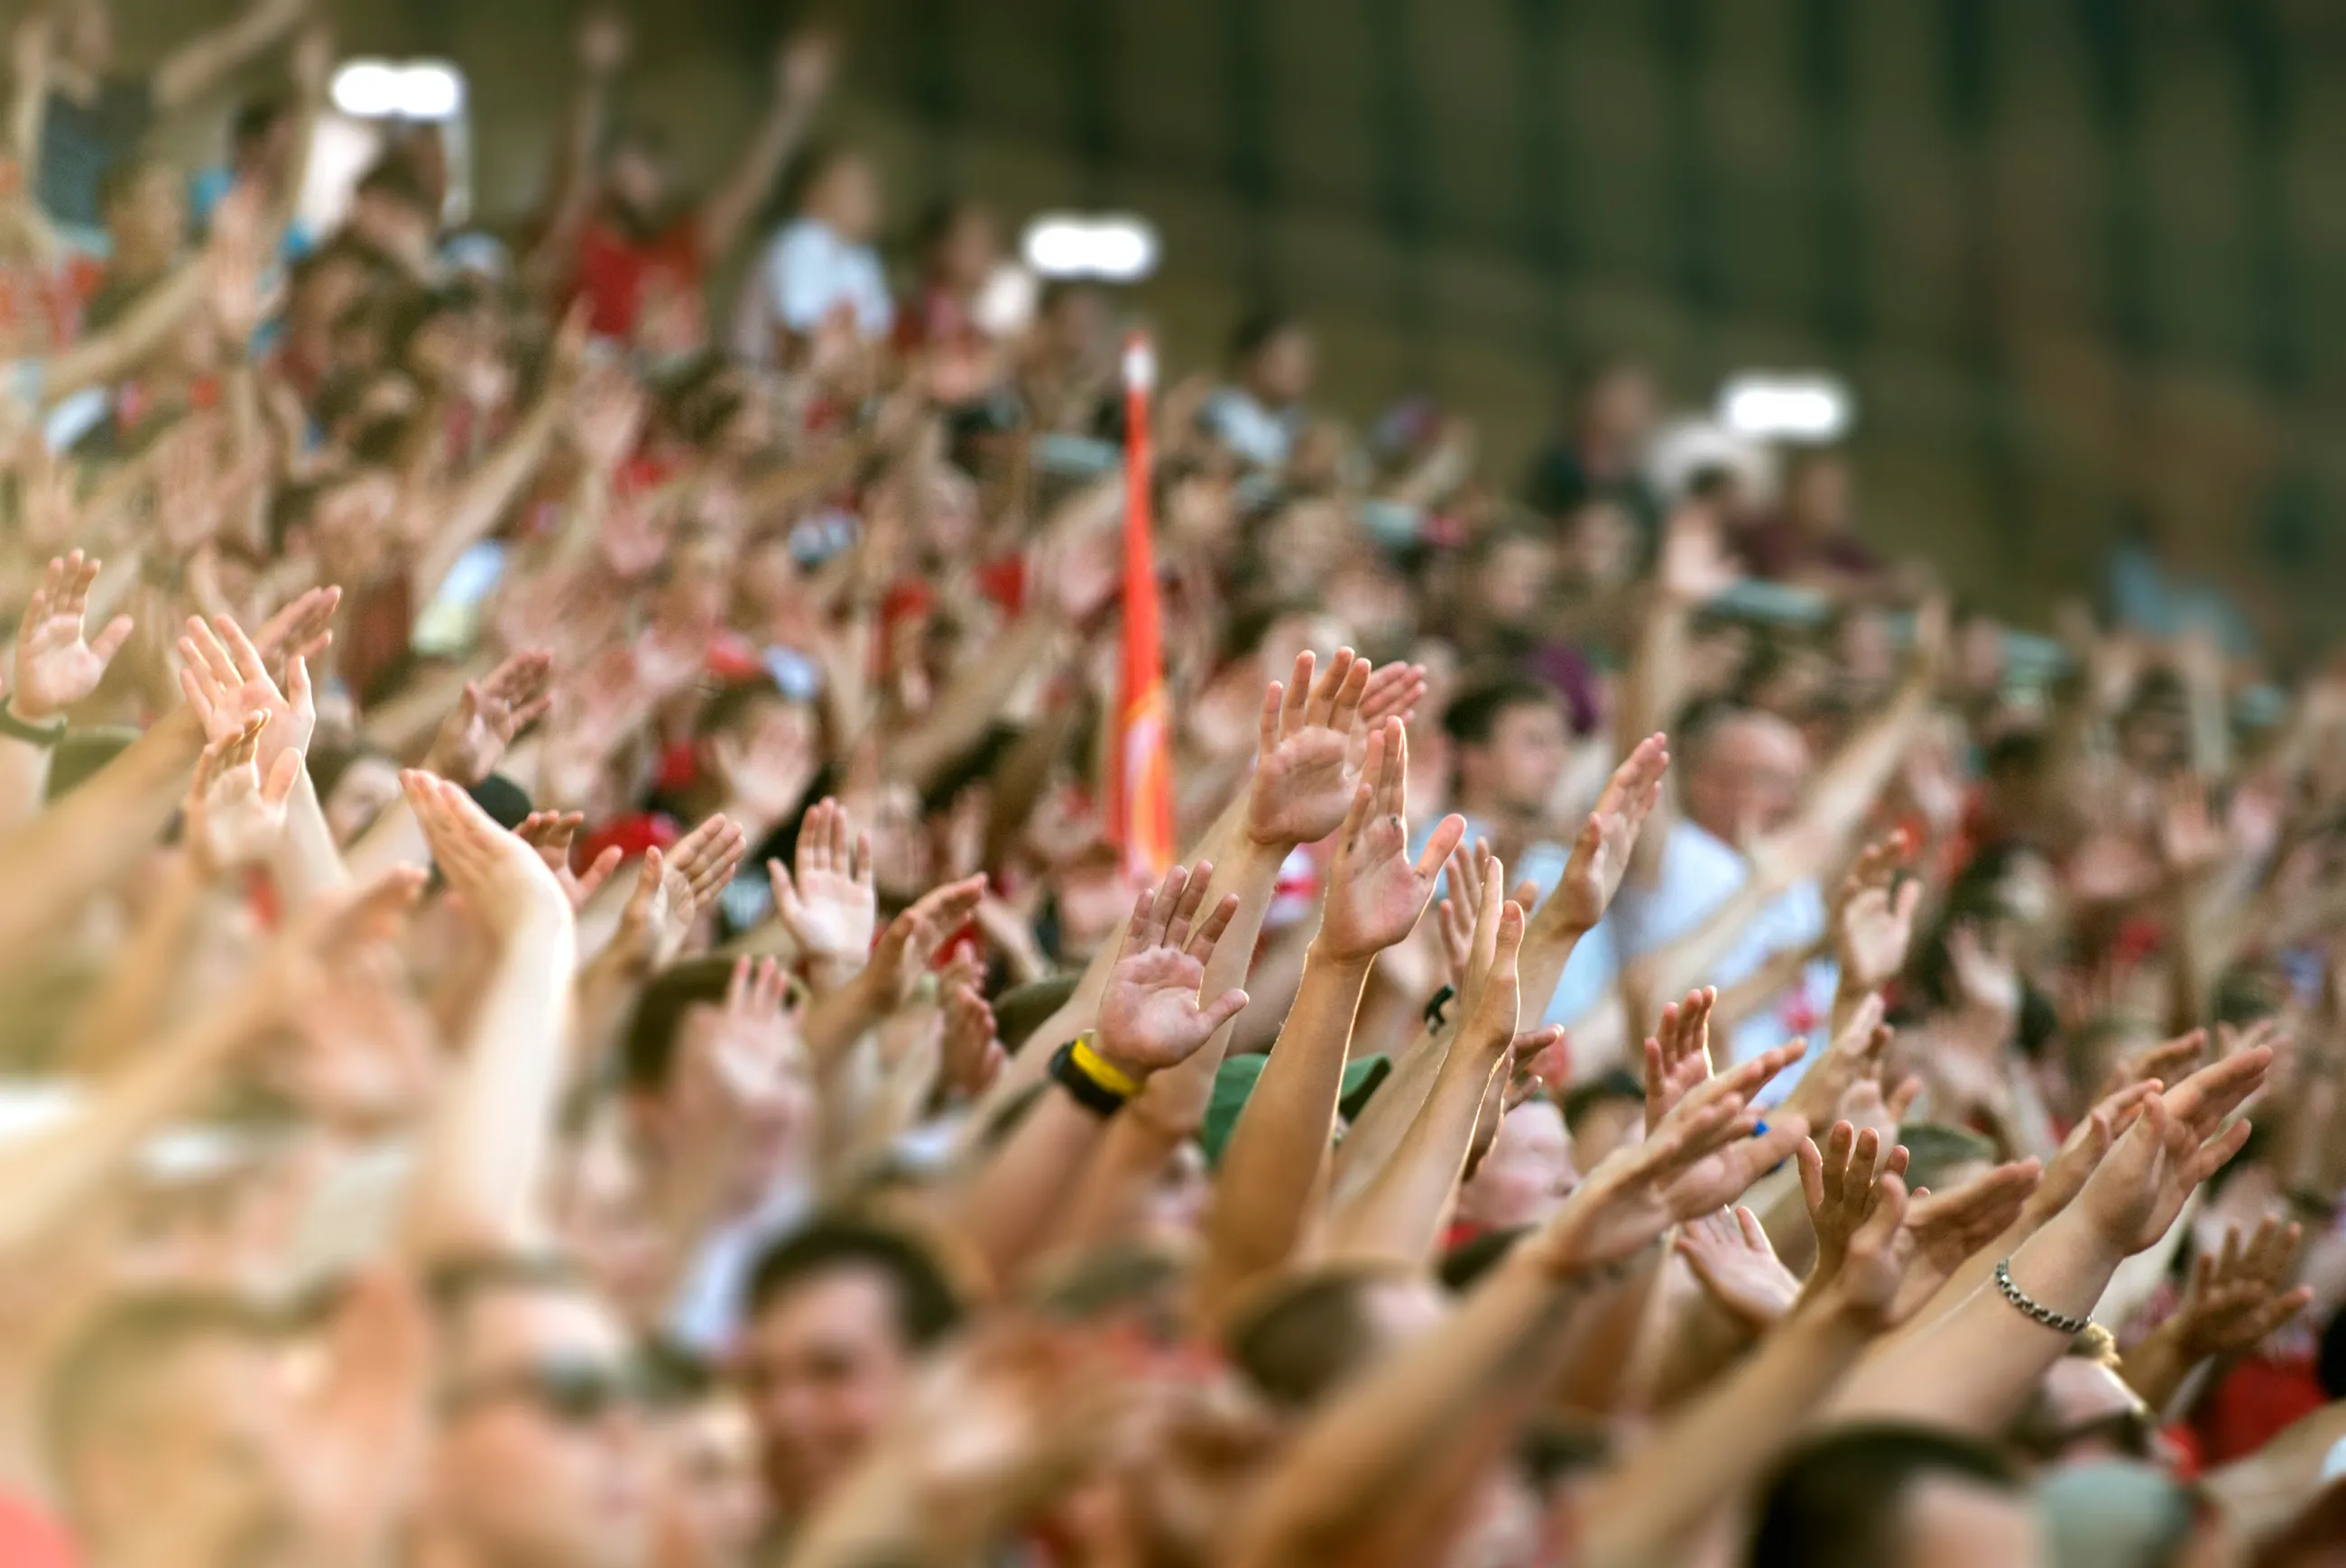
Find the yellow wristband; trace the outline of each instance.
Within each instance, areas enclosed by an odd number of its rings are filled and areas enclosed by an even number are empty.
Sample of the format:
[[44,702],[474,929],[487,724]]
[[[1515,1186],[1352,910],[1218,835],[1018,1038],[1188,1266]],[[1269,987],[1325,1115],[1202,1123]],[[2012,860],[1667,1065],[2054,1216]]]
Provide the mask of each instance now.
[[1070,1053],[1070,1062],[1092,1082],[1121,1097],[1128,1099],[1137,1095],[1142,1085],[1137,1080],[1100,1055],[1092,1046],[1090,1033],[1080,1035],[1073,1042]]

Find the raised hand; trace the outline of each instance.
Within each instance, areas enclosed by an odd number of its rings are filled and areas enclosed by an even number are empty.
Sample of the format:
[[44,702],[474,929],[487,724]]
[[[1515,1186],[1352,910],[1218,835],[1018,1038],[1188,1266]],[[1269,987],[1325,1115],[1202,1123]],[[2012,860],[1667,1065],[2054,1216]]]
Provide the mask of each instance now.
[[[1756,1135],[1731,1142],[1679,1176],[1669,1189],[1668,1202],[1682,1217],[1707,1212],[1734,1201],[1758,1179],[1792,1154],[1807,1134],[1808,1125],[1798,1114],[1780,1110]],[[1665,1125],[1721,1103],[1746,1106],[1771,1079],[1805,1054],[1805,1042],[1798,1040],[1763,1054],[1697,1086],[1665,1121]],[[1756,1129],[1760,1117],[1749,1116]]]
[[343,591],[335,585],[308,589],[282,606],[263,623],[251,639],[263,660],[315,659],[330,649],[332,641],[332,622]]
[[1361,782],[1338,834],[1319,940],[1332,959],[1364,961],[1405,939],[1423,914],[1444,861],[1464,837],[1465,821],[1455,814],[1443,818],[1413,863],[1409,860],[1406,812],[1406,740],[1402,720],[1393,717],[1369,736]]
[[1463,1024],[1458,1042],[1462,1047],[1481,1049],[1494,1057],[1512,1050],[1518,1038],[1520,992],[1518,957],[1525,929],[1525,913],[1521,906],[1498,895],[1503,869],[1495,860],[1489,862],[1475,924],[1460,1011]]
[[1657,1126],[1690,1093],[1712,1075],[1708,1049],[1708,1019],[1717,999],[1717,989],[1707,987],[1688,993],[1683,1003],[1665,1005],[1656,1034],[1644,1043],[1647,1125]]
[[1536,912],[1535,929],[1574,932],[1585,932],[1597,923],[1617,892],[1642,828],[1658,803],[1669,760],[1665,738],[1658,733],[1641,741],[1614,772],[1579,832],[1556,891]]
[[2080,1216],[2103,1240],[2125,1256],[2138,1252],[2157,1242],[2175,1221],[2193,1189],[2238,1153],[2251,1131],[2247,1121],[2236,1122],[2211,1135],[2202,1135],[2189,1118],[2175,1114],[2168,1095],[2153,1094],[2144,1098],[2141,1114],[2092,1174],[2076,1201]]
[[852,972],[868,959],[877,924],[877,900],[870,831],[852,832],[849,810],[828,796],[804,814],[796,843],[796,878],[777,860],[769,860],[767,869],[778,919],[810,962],[842,967]]
[[1868,845],[1841,885],[1832,915],[1834,949],[1844,991],[1874,991],[1894,979],[1905,964],[1923,889],[1920,881],[1910,878],[1900,883],[1899,873],[1912,850],[1902,830]]
[[1817,1250],[1810,1283],[1819,1290],[1831,1282],[1844,1265],[1851,1240],[1873,1215],[1884,1176],[1902,1176],[1909,1156],[1902,1145],[1884,1148],[1881,1135],[1870,1129],[1861,1132],[1844,1121],[1831,1127],[1823,1149],[1805,1138],[1795,1148],[1805,1204],[1815,1233]]
[[1235,987],[1201,1004],[1198,993],[1215,948],[1239,906],[1235,894],[1199,918],[1212,868],[1204,860],[1190,868],[1173,867],[1158,888],[1140,893],[1100,1005],[1096,1051],[1136,1080],[1188,1060],[1247,1004],[1247,994]]
[[[1808,1116],[1813,1123],[1827,1124],[1835,1119],[1860,1120],[1844,1109],[1844,1103],[1860,1084],[1872,1083],[1878,1098],[1892,1031],[1883,1023],[1885,1005],[1878,992],[1862,998],[1834,1035],[1821,1057],[1810,1067],[1787,1098],[1788,1105]],[[1895,1097],[1910,1104],[1914,1095],[1902,1087]],[[1887,1130],[1895,1131],[1895,1120]]]
[[940,1078],[950,1094],[965,1100],[976,1099],[989,1088],[1007,1064],[1007,1054],[999,1038],[994,1013],[972,978],[964,977],[948,985],[944,993],[944,1034],[941,1048]]
[[1759,1119],[1738,1095],[1722,1093],[1695,1095],[1640,1143],[1619,1149],[1590,1171],[1542,1230],[1525,1243],[1531,1257],[1557,1277],[1622,1262],[1657,1241],[1672,1226],[1724,1206],[1724,1199],[1701,1204],[1680,1193],[1687,1177],[1739,1143],[1750,1143]]
[[[1504,874],[1504,867],[1497,870],[1486,840],[1477,840],[1472,853],[1463,841],[1453,848],[1444,874],[1448,891],[1436,902],[1437,934],[1442,949],[1447,979],[1455,993],[1463,996],[1468,989],[1478,917],[1484,906],[1485,882]],[[1537,898],[1536,884],[1527,880],[1518,885],[1511,898],[1528,910]]]
[[882,933],[863,973],[889,1006],[901,1005],[911,998],[914,986],[942,945],[970,922],[985,893],[985,878],[979,875],[933,888],[896,917]]
[[1900,1244],[1902,1224],[1908,1210],[1908,1196],[1900,1174],[1886,1170],[1878,1176],[1868,1200],[1869,1216],[1848,1238],[1843,1259],[1833,1277],[1815,1286],[1815,1298],[1821,1307],[1871,1332],[1879,1332],[1898,1325],[1912,1297],[1905,1288],[1910,1258]]
[[607,952],[631,974],[648,975],[672,960],[682,940],[672,933],[668,916],[669,899],[664,855],[656,846],[648,849]]
[[532,921],[557,921],[566,924],[573,919],[569,897],[536,850],[493,821],[461,787],[420,770],[411,769],[401,774],[403,789],[442,875],[479,921],[498,935]]
[[2194,1029],[2176,1037],[2164,1040],[2124,1056],[2115,1063],[2095,1091],[2094,1098],[2097,1103],[2134,1084],[2180,1083],[2191,1071],[2207,1047],[2207,1032],[2203,1029]]
[[304,762],[299,751],[281,752],[265,780],[257,764],[260,738],[269,720],[266,713],[254,715],[237,735],[208,743],[199,759],[183,812],[183,840],[200,870],[214,875],[265,862],[283,838],[290,798]]
[[774,958],[756,960],[745,956],[736,961],[721,1011],[714,1025],[689,1043],[679,1074],[679,1098],[690,1124],[704,1131],[735,1130],[746,1117],[770,1125],[777,1112],[792,1115],[805,1109],[802,1070],[806,1053],[794,1019],[785,1005],[790,991],[790,975]]
[[2019,1218],[2042,1179],[2037,1161],[2031,1159],[1993,1166],[1950,1191],[1936,1194],[1919,1188],[1912,1196],[1899,1241],[1908,1269],[1897,1315],[1902,1321],[1931,1298],[1965,1260],[1994,1243]]
[[2239,1227],[2229,1227],[2220,1255],[2197,1257],[2180,1308],[2168,1325],[2184,1356],[2191,1360],[2247,1352],[2310,1304],[2315,1293],[2310,1286],[2288,1287],[2302,1237],[2301,1227],[2268,1217],[2245,1241]]
[[240,732],[254,715],[267,715],[257,761],[264,773],[273,773],[278,758],[288,751],[306,751],[316,724],[316,709],[305,655],[296,647],[287,655],[283,689],[270,675],[259,648],[233,619],[223,615],[209,625],[199,617],[190,617],[178,646],[182,663],[179,679],[182,691],[210,739],[222,739]]
[[91,641],[84,625],[89,592],[98,575],[101,564],[76,550],[49,562],[45,577],[27,604],[16,637],[14,683],[8,697],[8,709],[24,723],[44,724],[95,692],[108,665],[127,641],[134,626],[129,616],[117,616]]
[[747,852],[746,836],[740,826],[720,812],[710,817],[678,840],[666,852],[663,864],[667,928],[662,943],[670,954],[682,949],[702,912],[711,907]]
[[624,852],[617,845],[607,847],[583,873],[572,870],[572,849],[576,835],[585,823],[583,815],[576,812],[536,811],[527,815],[513,832],[537,851],[562,887],[574,910],[582,909],[618,867]]
[[1257,766],[1250,791],[1245,830],[1256,842],[1281,850],[1323,839],[1341,826],[1352,801],[1361,758],[1353,748],[1361,706],[1372,674],[1368,664],[1343,647],[1331,660],[1326,673],[1314,683],[1314,656],[1308,651],[1299,656],[1290,686],[1272,681],[1267,687],[1260,728]]
[[2074,1201],[2111,1148],[2116,1136],[2131,1125],[2145,1101],[2160,1091],[2161,1085],[2154,1081],[2132,1084],[2104,1098],[2070,1132],[2045,1167],[2037,1187],[2023,1206],[2023,1217],[2032,1228],[2038,1227]]
[[517,735],[550,709],[553,660],[550,653],[536,651],[511,654],[481,682],[466,682],[458,705],[444,723],[423,761],[424,769],[468,788],[479,783],[496,769]]
[[1740,574],[1724,544],[1717,517],[1708,506],[1697,502],[1682,505],[1666,523],[1656,584],[1665,599],[1685,607],[1697,606],[1719,596],[1739,582]]
[[1747,1207],[1719,1210],[1688,1222],[1678,1235],[1675,1248],[1715,1302],[1749,1328],[1761,1332],[1786,1316],[1800,1295],[1800,1283],[1775,1255],[1758,1217]]

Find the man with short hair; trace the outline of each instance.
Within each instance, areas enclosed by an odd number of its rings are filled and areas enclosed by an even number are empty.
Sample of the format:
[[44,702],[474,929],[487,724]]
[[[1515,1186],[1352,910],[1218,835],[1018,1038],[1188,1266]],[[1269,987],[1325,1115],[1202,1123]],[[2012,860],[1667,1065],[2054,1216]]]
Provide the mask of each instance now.
[[963,1307],[946,1274],[923,1246],[902,1231],[862,1220],[835,1217],[817,1221],[772,1246],[759,1261],[750,1286],[746,1324],[736,1362],[760,1443],[763,1480],[778,1527],[785,1533],[801,1524],[853,1468],[900,1407],[922,1355],[958,1327]]
[[644,1385],[625,1330],[597,1297],[564,1265],[541,1259],[495,1259],[446,1270],[435,1280],[434,1299],[440,1309],[440,1420],[415,1562],[428,1568],[640,1568],[652,1555],[658,1459],[642,1418]]
[[1784,1461],[1760,1496],[1746,1568],[2030,1568],[2045,1563],[2040,1529],[2020,1474],[1997,1449],[1954,1432],[1918,1426],[1865,1425],[1841,1428],[1811,1440]]
[[156,1563],[259,1561],[282,1542],[289,1527],[281,1483],[289,1444],[299,1440],[282,1375],[280,1327],[272,1318],[229,1296],[176,1291],[119,1299],[102,1309],[57,1359],[45,1390],[45,1443],[64,1512],[89,1568]]
[[[1729,910],[1755,875],[1746,848],[1794,821],[1810,769],[1807,745],[1797,729],[1780,718],[1754,709],[1722,704],[1694,715],[1674,737],[1681,809],[1661,840],[1650,882],[1631,874],[1614,906],[1623,959],[1629,963],[1679,943]],[[1827,933],[1827,914],[1822,888],[1814,877],[1804,875],[1758,902],[1698,981],[1721,989],[1720,1014],[1732,1021],[1729,1049],[1719,1060],[1739,1063],[1823,1027],[1839,979],[1830,958],[1808,959]],[[1799,1076],[1797,1066],[1770,1085],[1770,1097],[1780,1097]],[[1646,999],[1654,1009],[1678,998],[1666,994]]]

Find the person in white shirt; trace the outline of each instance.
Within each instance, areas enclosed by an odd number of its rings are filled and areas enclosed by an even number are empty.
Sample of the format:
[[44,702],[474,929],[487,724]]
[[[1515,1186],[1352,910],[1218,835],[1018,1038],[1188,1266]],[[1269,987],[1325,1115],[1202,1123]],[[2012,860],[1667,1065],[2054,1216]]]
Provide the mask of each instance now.
[[[1683,814],[1670,824],[1650,883],[1629,878],[1610,913],[1625,960],[1632,961],[1684,940],[1729,903],[1751,878],[1752,869],[1740,846],[1783,827],[1796,816],[1810,770],[1809,750],[1796,728],[1773,715],[1725,706],[1699,717],[1677,738]],[[1753,981],[1775,961],[1807,952],[1825,936],[1828,917],[1822,891],[1815,878],[1800,878],[1760,903],[1704,979],[1725,991]],[[1724,1059],[1739,1062],[1821,1027],[1830,1013],[1838,974],[1830,959],[1807,962],[1790,983],[1732,1029]]]
[[867,158],[851,149],[840,148],[820,155],[809,163],[796,215],[775,234],[744,280],[733,323],[732,348],[738,359],[770,367],[791,362],[801,341],[835,311],[851,315],[858,334],[867,340],[885,338],[893,328],[894,308],[873,242],[882,214],[877,174]]
[[1227,448],[1250,467],[1271,471],[1284,469],[1306,421],[1305,402],[1313,379],[1316,351],[1312,337],[1300,322],[1276,311],[1264,311],[1243,321],[1233,335],[1230,353],[1236,373],[1234,381],[1215,390],[1200,412],[1200,423]]

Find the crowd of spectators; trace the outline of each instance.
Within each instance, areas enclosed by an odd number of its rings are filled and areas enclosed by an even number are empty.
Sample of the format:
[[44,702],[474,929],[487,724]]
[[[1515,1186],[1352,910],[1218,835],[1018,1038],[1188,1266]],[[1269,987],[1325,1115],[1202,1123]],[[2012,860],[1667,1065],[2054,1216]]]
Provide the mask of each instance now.
[[[1117,372],[1131,298],[1021,274],[983,199],[941,203],[896,254],[882,168],[816,137],[843,38],[802,31],[777,46],[769,114],[699,199],[657,129],[617,115],[630,29],[599,12],[575,36],[576,96],[541,210],[508,226],[451,229],[447,150],[426,126],[392,136],[321,232],[296,221],[337,56],[304,0],[268,0],[135,73],[102,0],[59,0],[16,27],[0,220],[0,613],[16,626],[0,720],[0,1560],[10,1568],[1301,1568],[1319,1563],[1568,1568],[2306,1568],[2345,1561],[2346,675],[2261,668],[2250,626],[2163,587],[2157,626],[2076,610],[2033,639],[1951,598],[1862,503],[1845,452],[1682,441],[1646,367],[1600,362],[1523,484],[1486,473],[1471,423],[1422,399],[1355,428],[1316,403],[1311,325],[1270,311],[1237,327],[1226,365],[1168,379],[1149,421],[1177,865],[1142,881],[1107,802],[1119,723],[1127,411]],[[215,96],[235,72],[284,81],[223,117],[224,160],[190,170],[148,145],[158,114]]]

